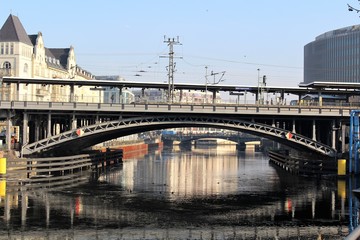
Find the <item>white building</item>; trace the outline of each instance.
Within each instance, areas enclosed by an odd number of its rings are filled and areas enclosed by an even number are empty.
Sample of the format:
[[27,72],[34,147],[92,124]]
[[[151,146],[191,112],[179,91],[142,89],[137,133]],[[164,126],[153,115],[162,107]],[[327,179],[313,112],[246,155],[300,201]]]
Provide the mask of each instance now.
[[[52,78],[55,82],[57,78],[66,79],[78,79],[89,80],[94,78],[90,73],[82,69],[77,64],[74,49],[71,45],[69,48],[49,48],[45,47],[43,35],[41,32],[32,35],[28,35],[18,17],[10,14],[0,30],[0,78],[4,76],[8,76],[30,78]],[[64,86],[48,85],[43,86],[25,85],[21,85],[19,92],[19,100],[38,101],[68,101],[70,92],[69,88]],[[89,87],[81,87],[75,93],[75,99],[78,101],[84,101],[88,98],[94,99],[98,102],[98,93],[89,90]],[[15,88],[3,85],[1,91],[3,99],[15,99]]]

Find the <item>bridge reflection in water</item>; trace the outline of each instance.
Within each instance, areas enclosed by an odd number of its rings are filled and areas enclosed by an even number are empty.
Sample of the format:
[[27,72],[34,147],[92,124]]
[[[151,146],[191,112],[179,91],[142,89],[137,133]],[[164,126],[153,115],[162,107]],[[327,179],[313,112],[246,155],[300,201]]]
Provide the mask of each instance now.
[[268,158],[261,153],[249,152],[237,152],[234,145],[209,149],[197,149],[190,151],[174,149],[146,155],[144,159],[125,161],[121,167],[113,169],[101,176],[97,182],[89,182],[90,178],[76,186],[62,189],[28,189],[24,186],[18,191],[11,192],[11,184],[8,179],[6,192],[1,196],[1,210],[4,214],[1,220],[0,239],[20,239],[25,236],[81,239],[220,239],[296,239],[300,238],[315,239],[320,236],[326,239],[339,239],[347,235],[357,216],[352,214],[358,211],[357,199],[352,199],[347,180],[329,180],[307,179],[285,173],[269,165]]

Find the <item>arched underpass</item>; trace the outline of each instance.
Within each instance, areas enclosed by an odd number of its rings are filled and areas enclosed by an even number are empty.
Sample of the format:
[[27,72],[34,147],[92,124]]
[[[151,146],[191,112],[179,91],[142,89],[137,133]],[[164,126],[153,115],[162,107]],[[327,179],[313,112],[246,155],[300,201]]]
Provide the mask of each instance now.
[[22,151],[22,156],[29,156],[34,154],[49,155],[66,155],[77,154],[82,150],[102,142],[120,137],[138,133],[169,128],[198,127],[217,128],[243,132],[258,136],[267,138],[288,146],[294,149],[312,151],[324,155],[332,157],[336,156],[336,150],[326,145],[296,133],[291,132],[287,130],[263,124],[229,118],[209,117],[168,116],[147,116],[141,117],[131,118],[91,125],[64,132],[58,135],[54,136],[23,146]]

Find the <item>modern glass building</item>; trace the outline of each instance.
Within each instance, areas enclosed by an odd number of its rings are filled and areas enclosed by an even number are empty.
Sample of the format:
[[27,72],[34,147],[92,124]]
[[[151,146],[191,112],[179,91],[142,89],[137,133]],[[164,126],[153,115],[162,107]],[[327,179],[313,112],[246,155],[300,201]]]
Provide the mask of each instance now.
[[360,83],[360,25],[356,25],[327,32],[316,37],[315,41],[308,43],[304,48],[304,83],[309,83],[317,81],[330,82],[339,82]]

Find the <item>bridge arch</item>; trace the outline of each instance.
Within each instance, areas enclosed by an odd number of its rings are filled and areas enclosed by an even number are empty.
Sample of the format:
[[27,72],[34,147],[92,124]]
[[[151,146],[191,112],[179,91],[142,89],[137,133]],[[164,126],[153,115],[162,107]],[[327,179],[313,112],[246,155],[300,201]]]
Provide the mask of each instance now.
[[29,144],[23,146],[22,151],[22,156],[51,152],[56,153],[63,152],[61,153],[73,154],[77,153],[82,149],[92,146],[99,143],[119,137],[137,133],[161,129],[183,127],[204,127],[226,129],[244,132],[259,136],[268,138],[289,146],[296,149],[304,150],[308,150],[332,157],[336,155],[336,150],[326,145],[306,137],[299,134],[293,133],[288,130],[258,123],[230,118],[211,117],[201,116],[181,116],[175,115],[173,116],[151,116],[121,119],[117,121],[106,122],[98,124],[86,126],[72,130]]

